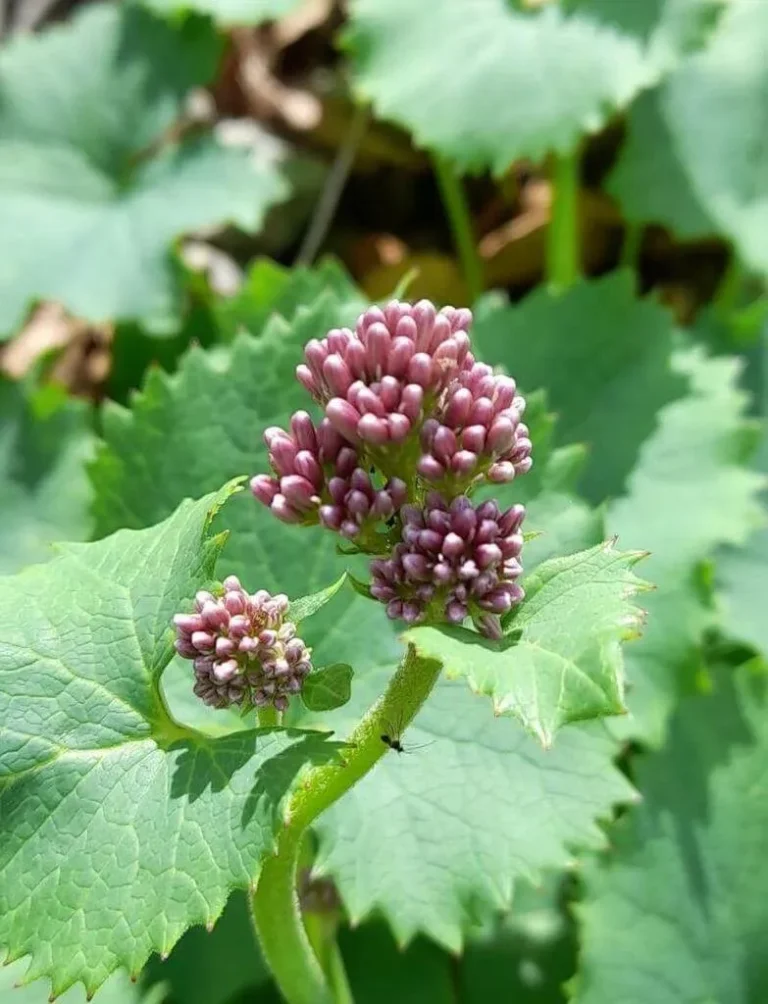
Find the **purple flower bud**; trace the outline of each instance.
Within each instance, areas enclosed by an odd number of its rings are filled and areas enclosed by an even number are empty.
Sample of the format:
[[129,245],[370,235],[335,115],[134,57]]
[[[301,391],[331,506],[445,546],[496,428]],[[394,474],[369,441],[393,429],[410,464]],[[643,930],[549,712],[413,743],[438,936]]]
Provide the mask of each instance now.
[[253,477],[250,482],[250,488],[255,498],[268,507],[279,492],[279,483],[276,479],[264,474],[260,474]]
[[361,417],[358,411],[350,404],[342,398],[336,397],[331,400],[326,407],[326,415],[333,426],[344,438],[353,443],[358,441],[357,427]]
[[519,532],[524,514],[523,506],[514,506],[502,514],[494,501],[486,501],[475,507],[469,499],[461,496],[453,499],[449,507],[437,493],[430,492],[423,510],[409,504],[401,507],[402,534],[390,557],[371,561],[372,596],[386,603],[388,617],[413,623],[412,617],[424,618],[427,603],[431,611],[442,609],[445,621],[458,624],[470,615],[481,631],[495,638],[500,630],[498,617],[522,599],[523,593],[516,580],[523,571],[518,559],[522,539]]

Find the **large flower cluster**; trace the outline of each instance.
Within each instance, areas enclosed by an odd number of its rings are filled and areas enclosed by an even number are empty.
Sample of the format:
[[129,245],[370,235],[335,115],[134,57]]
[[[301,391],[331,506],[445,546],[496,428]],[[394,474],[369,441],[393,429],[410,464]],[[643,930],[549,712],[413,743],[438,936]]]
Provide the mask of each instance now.
[[520,586],[523,506],[516,506],[503,513],[490,501],[475,507],[468,497],[480,484],[509,482],[528,471],[532,465],[529,430],[522,420],[525,407],[514,380],[475,360],[470,344],[471,311],[452,307],[438,309],[424,299],[413,305],[396,301],[364,311],[353,329],[335,329],[308,343],[296,376],[325,414],[316,425],[306,411],[294,414],[288,430],[269,428],[265,434],[272,474],[257,474],[251,481],[252,494],[285,523],[319,524],[351,540],[361,552],[373,554],[371,595],[385,603],[390,616],[412,622],[443,619],[457,624],[469,616],[484,634],[498,636],[501,616],[524,596]]
[[193,614],[176,614],[174,621],[177,634],[176,649],[182,657],[193,660],[196,680],[193,692],[207,704],[217,708],[233,705],[262,707],[270,704],[281,711],[287,708],[290,695],[300,692],[304,679],[311,669],[310,652],[296,633],[296,626],[284,617],[288,609],[288,598],[283,595],[272,596],[263,589],[250,596],[242,587],[237,577],[230,576],[224,581],[222,595],[216,596],[206,591],[197,592]]

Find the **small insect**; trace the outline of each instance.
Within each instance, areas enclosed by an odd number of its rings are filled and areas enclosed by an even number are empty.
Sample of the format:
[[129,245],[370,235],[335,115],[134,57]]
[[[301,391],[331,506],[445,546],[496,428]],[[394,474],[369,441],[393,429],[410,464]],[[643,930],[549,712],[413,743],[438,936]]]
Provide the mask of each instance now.
[[401,727],[394,729],[390,726],[389,731],[380,735],[381,741],[390,749],[400,754],[404,753],[409,754],[426,747],[432,745],[432,742],[404,747],[401,741]]

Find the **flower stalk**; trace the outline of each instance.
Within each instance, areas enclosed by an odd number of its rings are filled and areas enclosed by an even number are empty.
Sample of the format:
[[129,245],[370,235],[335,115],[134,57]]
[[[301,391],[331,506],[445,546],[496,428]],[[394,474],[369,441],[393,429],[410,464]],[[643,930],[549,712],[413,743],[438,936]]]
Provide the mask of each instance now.
[[265,862],[251,904],[254,925],[266,960],[288,1004],[340,1004],[311,946],[302,918],[297,891],[297,872],[302,841],[309,826],[366,774],[389,749],[381,738],[395,723],[402,728],[411,722],[433,688],[440,671],[440,663],[418,657],[410,645],[405,656],[383,695],[374,703],[351,734],[341,763],[327,764],[310,769],[288,803],[284,826],[278,838],[276,854]]

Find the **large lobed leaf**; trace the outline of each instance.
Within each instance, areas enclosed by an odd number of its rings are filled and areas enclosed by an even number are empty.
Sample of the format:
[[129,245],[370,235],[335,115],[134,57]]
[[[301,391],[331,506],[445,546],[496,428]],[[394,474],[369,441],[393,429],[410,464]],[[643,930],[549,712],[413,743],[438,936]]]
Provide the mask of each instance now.
[[14,251],[7,259],[0,282],[0,332],[9,333],[20,323],[31,301],[43,297],[59,300],[76,313],[95,320],[137,316],[165,325],[176,309],[176,276],[168,253],[171,241],[183,232],[229,220],[251,230],[259,226],[267,206],[285,194],[285,185],[272,168],[257,166],[245,151],[225,147],[206,136],[180,143],[170,140],[188,90],[212,77],[220,50],[208,19],[191,17],[173,26],[133,3],[90,5],[65,26],[55,27],[38,36],[16,39],[0,56],[0,240]]
[[26,979],[49,975],[55,995],[79,980],[92,992],[121,965],[136,974],[153,950],[166,954],[189,925],[214,922],[232,889],[253,884],[262,857],[272,849],[282,801],[303,763],[333,755],[325,734],[280,730],[250,730],[216,740],[184,730],[170,719],[158,692],[159,676],[172,655],[171,618],[211,576],[224,537],[210,537],[210,518],[232,490],[227,489],[194,503],[185,501],[167,521],[143,532],[122,531],[98,543],[63,546],[57,559],[0,581],[0,716],[0,942],[11,959],[32,956]]
[[685,700],[676,715],[665,749],[637,763],[637,778],[644,800],[613,828],[611,852],[585,869],[585,898],[578,909],[582,930],[582,957],[574,994],[577,1004],[646,1004],[692,1004],[707,1000],[743,1004],[765,1000],[768,993],[768,966],[763,946],[768,922],[768,873],[765,868],[765,835],[768,830],[768,803],[764,797],[768,746],[768,713],[765,678],[744,668],[720,673],[714,693]]
[[415,646],[420,655],[442,661],[447,678],[465,678],[473,691],[492,696],[495,714],[511,714],[547,748],[557,730],[567,723],[624,712],[621,642],[639,635],[642,624],[642,612],[630,602],[635,594],[647,586],[629,571],[642,556],[642,552],[620,552],[609,542],[570,556],[550,559],[525,579],[526,599],[505,625],[508,633],[499,641],[487,640],[460,626],[414,627],[403,636]]
[[0,381],[0,552],[0,573],[11,573],[30,563],[45,560],[50,554],[50,545],[55,539],[83,539],[89,533],[91,492],[84,466],[93,453],[95,439],[89,427],[89,409],[85,403],[66,398],[55,386],[34,390],[5,381]]
[[582,134],[600,129],[612,111],[629,103],[636,93],[651,82],[656,71],[645,55],[643,43],[631,35],[623,34],[587,13],[564,13],[557,5],[548,4],[538,11],[517,11],[505,0],[438,0],[428,3],[405,0],[354,0],[350,9],[349,43],[353,49],[358,87],[382,115],[410,128],[419,143],[451,157],[459,167],[469,169],[490,168],[499,174],[520,157],[539,159],[552,150],[562,153],[573,150]]
[[646,546],[651,553],[645,572],[658,588],[648,599],[649,625],[641,641],[627,649],[630,718],[621,723],[620,731],[656,744],[662,740],[666,723],[680,693],[686,688],[704,630],[713,621],[695,581],[697,565],[712,556],[720,544],[743,542],[761,517],[757,497],[764,479],[743,466],[754,442],[754,431],[744,419],[747,395],[738,388],[739,365],[734,359],[708,357],[699,349],[676,354],[674,368],[690,381],[690,393],[660,411],[657,429],[643,446],[638,464],[630,479],[627,494],[608,508],[607,525],[625,547]]
[[558,431],[562,443],[585,443],[591,451],[579,484],[587,498],[596,503],[621,491],[636,460],[640,445],[653,430],[658,409],[684,392],[685,382],[670,366],[674,327],[668,313],[652,301],[637,299],[634,276],[626,270],[595,280],[583,280],[561,295],[542,288],[533,292],[520,305],[487,310],[476,324],[474,338],[482,358],[489,363],[502,365],[526,393],[544,387],[550,407],[559,415]]

